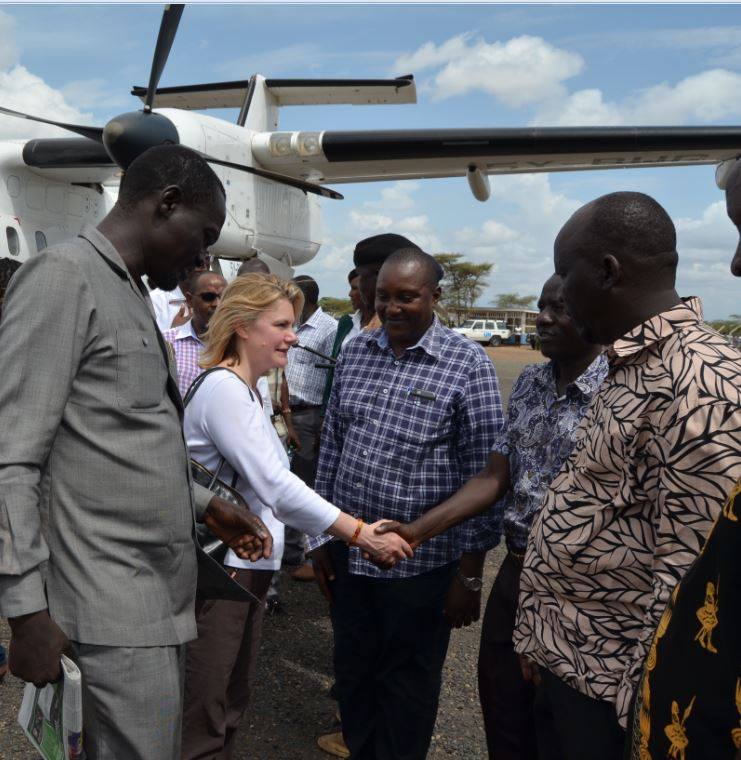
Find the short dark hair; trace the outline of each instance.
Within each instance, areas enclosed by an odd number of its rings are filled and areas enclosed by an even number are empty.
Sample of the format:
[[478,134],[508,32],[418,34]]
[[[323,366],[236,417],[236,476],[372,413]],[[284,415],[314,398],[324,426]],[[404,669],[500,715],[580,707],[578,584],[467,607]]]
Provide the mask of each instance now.
[[642,193],[625,191],[607,194],[593,201],[587,229],[606,249],[618,258],[629,258],[643,269],[661,269],[676,270],[678,255],[676,249],[676,229],[668,213],[654,198]]
[[396,251],[387,258],[382,267],[397,265],[407,265],[412,264],[420,267],[424,272],[426,283],[433,290],[438,286],[443,274],[441,265],[429,254],[416,247],[407,247]]
[[240,266],[237,272],[237,276],[241,276],[250,273],[257,273],[270,274],[270,268],[265,262],[256,255],[244,261]]
[[359,275],[357,269],[353,268],[349,273],[347,277],[348,281],[348,283],[352,283],[352,280],[358,277]]
[[206,160],[194,151],[179,145],[161,145],[147,149],[132,162],[124,173],[119,190],[118,204],[127,211],[132,209],[145,198],[171,185],[177,185],[181,189],[184,206],[191,207],[215,204],[218,197],[225,198],[226,194],[222,183]]
[[225,280],[224,276],[216,272],[209,270],[196,270],[186,279],[186,288],[188,292],[192,293],[196,288],[198,281],[204,276],[208,275],[220,277]]
[[312,306],[318,304],[319,296],[319,288],[317,283],[313,278],[308,275],[299,275],[293,278],[293,282],[300,288],[304,295],[305,301]]

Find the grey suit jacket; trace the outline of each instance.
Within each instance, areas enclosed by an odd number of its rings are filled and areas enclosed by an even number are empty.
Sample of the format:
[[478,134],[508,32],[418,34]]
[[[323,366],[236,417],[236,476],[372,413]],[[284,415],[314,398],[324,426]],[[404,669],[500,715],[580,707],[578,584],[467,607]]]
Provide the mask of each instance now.
[[[196,636],[193,608],[196,583],[196,561],[192,537],[196,509],[182,427],[182,406],[147,295],[138,288],[115,248],[98,230],[87,226],[75,241],[52,247],[25,263],[14,277],[6,296],[0,327],[0,614],[10,618],[49,607],[51,615],[70,638],[83,643],[114,646],[158,646],[182,643]],[[208,502],[208,491],[197,492],[200,509]]]

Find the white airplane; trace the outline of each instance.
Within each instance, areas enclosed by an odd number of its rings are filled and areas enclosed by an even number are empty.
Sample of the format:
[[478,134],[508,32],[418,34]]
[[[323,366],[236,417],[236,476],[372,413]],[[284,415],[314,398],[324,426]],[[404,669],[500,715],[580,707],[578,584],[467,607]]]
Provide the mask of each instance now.
[[[322,244],[321,198],[343,198],[324,184],[465,176],[473,196],[481,202],[489,197],[489,175],[519,173],[716,164],[716,180],[721,187],[729,166],[741,155],[741,127],[611,127],[390,130],[376,131],[279,131],[279,110],[286,105],[352,104],[359,105],[416,103],[416,90],[412,75],[386,80],[337,80],[269,79],[257,74],[247,80],[157,89],[184,6],[168,5],[163,14],[148,86],[131,90],[144,102],[143,110],[116,116],[104,128],[67,124],[0,108],[0,113],[64,128],[78,137],[0,142],[0,257],[9,256],[24,260],[50,245],[76,235],[85,223],[97,224],[115,204],[121,171],[149,146],[178,142],[203,153],[213,165],[227,189],[227,218],[219,240],[211,251],[227,276],[234,274],[239,261],[257,255],[277,274],[290,277],[293,267],[311,261]],[[195,112],[216,108],[239,108],[236,124]]]

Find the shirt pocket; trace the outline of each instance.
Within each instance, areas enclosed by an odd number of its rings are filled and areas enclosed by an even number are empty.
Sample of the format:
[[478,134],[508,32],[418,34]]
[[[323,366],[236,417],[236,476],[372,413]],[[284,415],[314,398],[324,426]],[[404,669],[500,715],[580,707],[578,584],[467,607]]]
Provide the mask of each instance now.
[[140,330],[134,328],[116,329],[116,402],[120,407],[141,410],[152,410],[159,406],[165,393],[168,374],[167,364],[156,338]]
[[453,436],[453,418],[452,409],[445,399],[438,398],[432,399],[408,396],[403,402],[395,405],[394,414],[397,420],[397,434],[400,441],[408,445],[426,448],[448,441]]

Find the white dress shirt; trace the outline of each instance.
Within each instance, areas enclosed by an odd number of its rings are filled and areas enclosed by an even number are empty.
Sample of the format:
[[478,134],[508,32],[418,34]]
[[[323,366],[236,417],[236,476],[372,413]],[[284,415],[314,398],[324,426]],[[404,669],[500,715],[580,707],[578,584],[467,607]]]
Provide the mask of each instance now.
[[210,374],[204,381],[185,410],[184,431],[191,457],[213,472],[223,456],[226,461],[219,477],[230,484],[234,470],[239,475],[236,487],[254,513],[261,518],[273,537],[273,553],[271,557],[253,562],[239,559],[232,551],[228,552],[225,564],[234,567],[277,570],[280,566],[284,545],[284,523],[313,536],[320,535],[337,520],[340,510],[317,494],[290,471],[287,455],[257,395],[232,372],[226,370]]
[[165,332],[171,328],[173,320],[185,302],[185,297],[179,286],[171,291],[166,291],[159,289],[151,290],[149,294],[155,313],[156,322],[161,332]]
[[361,323],[361,314],[360,310],[356,310],[351,316],[353,326],[343,339],[341,348],[345,346],[351,339],[360,334],[362,330]]

